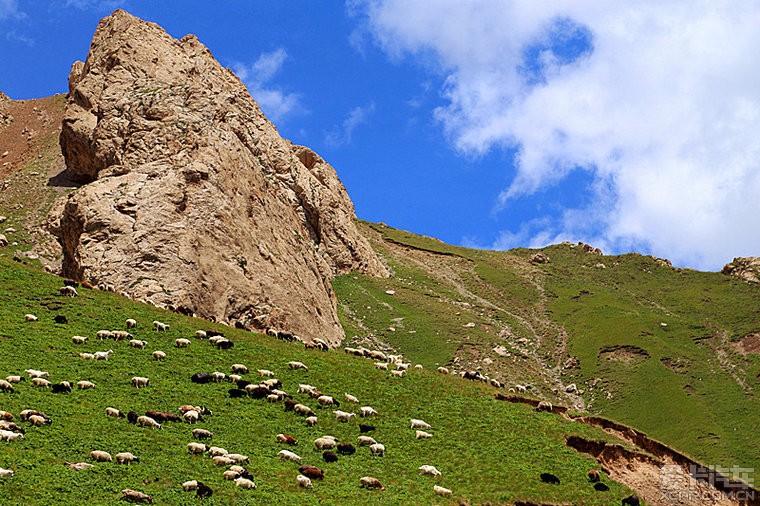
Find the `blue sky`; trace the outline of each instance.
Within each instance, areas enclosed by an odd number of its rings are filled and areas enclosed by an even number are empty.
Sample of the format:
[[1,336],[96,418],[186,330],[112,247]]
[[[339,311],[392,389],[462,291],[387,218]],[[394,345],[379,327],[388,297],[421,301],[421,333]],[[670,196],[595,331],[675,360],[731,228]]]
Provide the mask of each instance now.
[[336,168],[356,207],[357,216],[461,245],[499,249],[583,240],[610,253],[638,251],[672,259],[677,265],[715,271],[736,256],[760,256],[760,56],[760,5],[753,1],[629,1],[624,3],[595,0],[540,2],[525,0],[351,0],[345,3],[305,1],[269,2],[234,0],[213,3],[189,0],[0,0],[0,90],[16,100],[64,93],[71,62],[85,59],[97,21],[118,7],[164,27],[175,38],[194,32],[222,64],[235,70],[284,137],[313,148]]

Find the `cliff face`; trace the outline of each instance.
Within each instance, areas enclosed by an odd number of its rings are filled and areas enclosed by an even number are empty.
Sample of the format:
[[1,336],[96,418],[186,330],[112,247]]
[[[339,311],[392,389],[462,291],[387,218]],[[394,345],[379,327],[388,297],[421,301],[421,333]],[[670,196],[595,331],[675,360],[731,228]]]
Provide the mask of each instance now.
[[283,140],[235,75],[216,61],[207,48],[191,35],[176,41],[158,26],[119,10],[99,22],[86,62],[75,62],[69,77],[69,96],[60,139],[69,178],[84,184],[51,212],[50,227],[63,247],[63,275],[75,278],[108,282],[136,299],[251,328],[287,328],[307,340],[320,337],[334,344],[343,337],[329,280],[338,273],[354,270],[385,277],[387,272],[355,225],[353,205],[333,168],[311,150]]

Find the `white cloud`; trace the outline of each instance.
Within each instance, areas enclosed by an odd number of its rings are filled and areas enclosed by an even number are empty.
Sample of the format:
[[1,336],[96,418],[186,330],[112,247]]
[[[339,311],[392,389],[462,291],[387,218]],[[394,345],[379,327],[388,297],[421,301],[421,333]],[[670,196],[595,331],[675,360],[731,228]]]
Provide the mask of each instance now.
[[[760,6],[752,0],[735,0],[726,2],[639,0],[612,2],[600,0],[541,2],[522,0],[442,1],[369,0],[364,3],[367,28],[390,57],[422,58],[426,66],[433,63],[446,81],[441,92],[446,102],[433,113],[458,150],[468,155],[485,153],[494,148],[517,148],[516,173],[511,185],[502,192],[498,204],[502,206],[562,181],[571,170],[588,170],[594,180],[595,203],[584,209],[571,209],[548,224],[528,226],[534,238],[571,237],[605,245],[614,252],[637,247],[694,267],[716,269],[733,257],[760,254],[760,122],[760,68],[756,57],[760,41]],[[574,39],[579,37],[581,50],[569,55],[564,52]]]
[[74,7],[81,10],[95,9],[99,11],[110,11],[126,3],[126,0],[66,0],[65,7]]
[[369,118],[374,114],[375,106],[373,101],[366,106],[362,107],[358,106],[352,109],[348,114],[340,126],[335,127],[331,132],[326,135],[325,141],[326,145],[335,147],[351,143],[354,130],[359,126],[368,122]]
[[0,0],[0,21],[8,19],[20,19],[25,17],[26,15],[18,9],[18,4],[17,0]]
[[255,99],[269,119],[275,123],[282,121],[288,116],[303,110],[299,95],[295,93],[290,93],[270,84],[274,76],[280,71],[288,57],[286,52],[283,48],[279,48],[274,51],[261,54],[257,60],[251,64],[236,63],[231,66],[233,70],[243,83],[245,83],[254,99]]

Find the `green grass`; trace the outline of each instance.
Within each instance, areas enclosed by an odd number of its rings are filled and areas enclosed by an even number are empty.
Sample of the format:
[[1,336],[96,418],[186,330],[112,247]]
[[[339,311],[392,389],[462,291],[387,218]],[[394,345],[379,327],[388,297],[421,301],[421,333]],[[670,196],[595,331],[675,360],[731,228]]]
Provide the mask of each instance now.
[[[564,445],[565,435],[577,434],[596,439],[608,437],[600,431],[519,405],[494,400],[492,388],[428,370],[416,371],[399,380],[373,368],[371,361],[337,352],[305,351],[302,346],[224,327],[224,331],[236,344],[232,350],[222,351],[191,337],[196,329],[221,327],[139,304],[114,294],[79,288],[80,296],[72,299],[57,295],[60,279],[0,257],[0,376],[23,373],[26,368],[49,370],[51,381],[91,379],[96,389],[57,395],[22,381],[13,393],[0,393],[0,408],[16,413],[25,408],[42,410],[54,418],[51,426],[28,427],[25,440],[0,444],[0,466],[16,470],[15,477],[0,481],[0,504],[109,504],[119,499],[123,487],[149,492],[159,504],[185,504],[196,500],[179,486],[187,479],[199,479],[213,488],[214,496],[203,504],[433,504],[466,502],[506,504],[517,499],[595,504],[617,503],[631,491],[609,479],[610,492],[595,492],[586,481],[586,471],[596,463]],[[250,369],[271,368],[295,398],[315,407],[316,402],[296,393],[298,382],[310,383],[339,398],[348,391],[379,410],[374,437],[388,448],[384,458],[370,457],[366,447],[334,464],[324,464],[310,441],[326,433],[355,443],[358,421],[340,424],[325,409],[316,428],[306,428],[303,419],[283,410],[281,404],[227,397],[228,383],[196,385],[188,381],[192,372],[217,370],[229,373],[231,363],[246,363]],[[107,405],[126,411],[153,409],[172,411],[186,403],[208,405],[216,414],[198,425],[214,432],[213,444],[249,456],[258,490],[242,490],[221,479],[223,469],[215,467],[207,456],[191,456],[186,449],[192,427],[184,423],[166,423],[162,431],[132,426],[125,421],[104,416]],[[292,433],[301,443],[294,449],[306,462],[325,469],[326,478],[311,490],[300,490],[295,483],[297,465],[277,459],[276,433]],[[79,473],[64,467],[63,462],[90,461],[89,452],[96,449],[112,452],[132,451],[142,462],[129,466],[101,463]],[[145,350],[130,348],[124,342],[98,341],[94,335],[100,329],[123,329],[126,317],[138,320],[135,336],[150,343]],[[408,424],[411,417],[428,420],[436,437],[417,441]],[[359,477],[372,474],[388,487],[384,492],[359,489]],[[115,350],[109,361],[82,361],[79,351]],[[433,464],[444,474],[439,481],[418,475],[418,465]],[[455,490],[451,500],[442,500],[431,493],[434,482]],[[148,375],[151,386],[138,390],[129,386],[131,375]],[[537,476],[542,472],[554,472],[563,482],[558,487],[541,483]],[[169,332],[158,334],[149,327],[156,318],[172,325]],[[310,367],[309,371],[289,371],[286,362],[299,359]],[[186,350],[172,347],[176,337],[190,337],[193,343]],[[169,354],[165,362],[153,362],[150,351],[161,349]],[[85,345],[72,344],[71,335],[87,335],[91,340]],[[66,315],[70,323],[60,326],[52,321],[56,314]],[[36,313],[38,322],[24,322],[24,313]],[[381,300],[385,284],[371,295]]]

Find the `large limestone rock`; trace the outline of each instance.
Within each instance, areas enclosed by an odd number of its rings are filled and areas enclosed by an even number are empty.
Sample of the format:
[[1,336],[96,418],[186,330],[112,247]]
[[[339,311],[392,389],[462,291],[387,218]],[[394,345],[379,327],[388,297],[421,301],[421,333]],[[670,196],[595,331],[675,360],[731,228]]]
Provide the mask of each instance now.
[[74,63],[69,79],[70,92],[60,140],[70,178],[84,184],[51,212],[49,227],[62,244],[64,276],[114,284],[117,290],[151,303],[250,328],[285,328],[308,340],[319,336],[335,344],[343,337],[329,280],[337,273],[358,270],[371,275],[388,275],[385,269],[355,225],[353,205],[333,168],[311,150],[282,139],[233,72],[222,67],[194,35],[175,40],[161,28],[118,9],[99,23],[86,62]]
[[747,282],[755,283],[760,282],[760,257],[738,257],[733,259],[733,261],[725,265],[722,270],[723,274],[734,276]]

